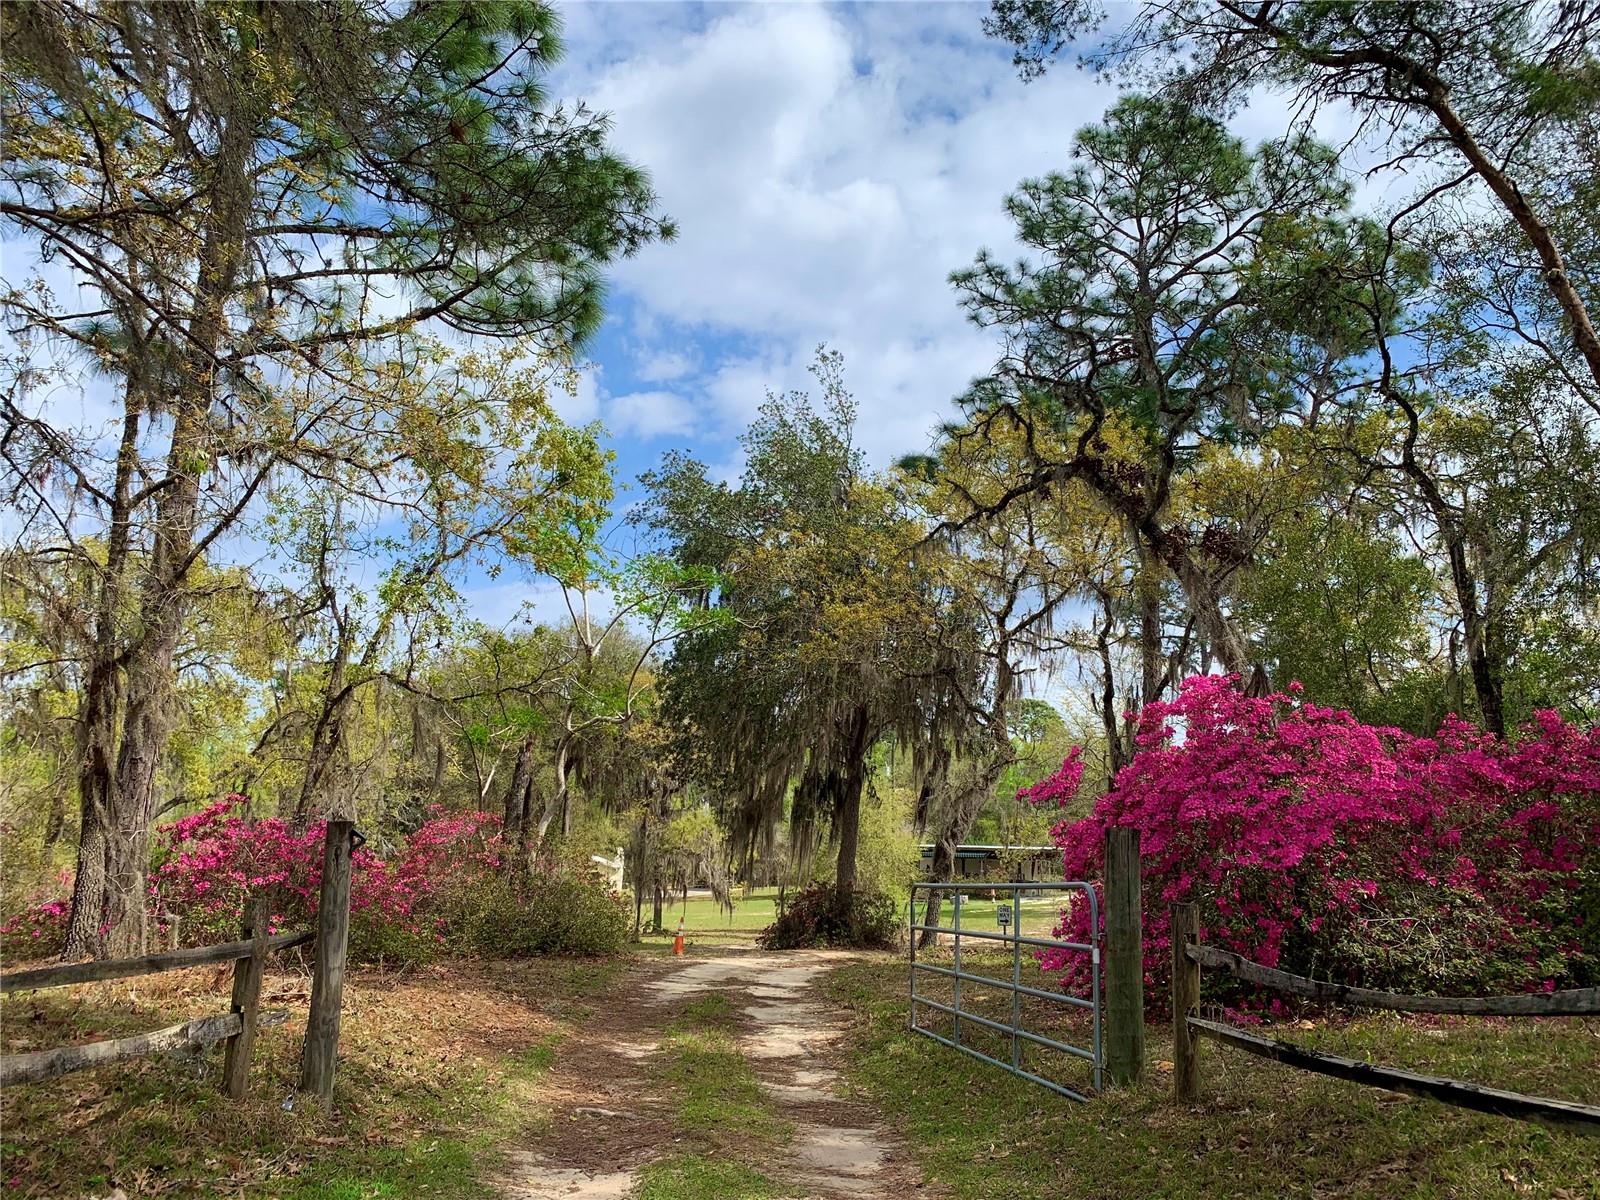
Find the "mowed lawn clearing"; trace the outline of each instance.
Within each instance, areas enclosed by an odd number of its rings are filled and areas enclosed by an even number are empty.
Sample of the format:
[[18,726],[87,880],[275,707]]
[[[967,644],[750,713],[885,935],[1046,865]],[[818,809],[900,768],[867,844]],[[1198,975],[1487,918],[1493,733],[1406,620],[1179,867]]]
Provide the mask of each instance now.
[[[647,947],[669,946],[675,936],[679,920],[683,920],[685,937],[687,945],[754,945],[758,934],[775,920],[778,888],[753,889],[747,894],[736,891],[733,896],[734,908],[732,916],[706,892],[693,892],[685,899],[671,896],[663,913],[665,932],[645,933],[642,943]],[[644,915],[649,919],[648,904]]]
[[[1423,1198],[1544,1197],[1554,1200],[1600,1199],[1600,1139],[1488,1116],[1296,1071],[1211,1044],[1202,1046],[1202,1102],[1190,1109],[1171,1101],[1170,1039],[1159,1024],[1148,1028],[1150,1080],[1143,1088],[1111,1090],[1088,1105],[1075,1103],[907,1030],[906,964],[886,957],[841,967],[824,982],[824,991],[853,1015],[848,1058],[852,1082],[899,1124],[921,1162],[929,1184],[960,1200],[1055,1198],[1166,1200],[1255,1200],[1259,1197]],[[1413,1018],[1375,1013],[1273,1027],[1273,1036],[1349,1056],[1551,1097],[1594,1102],[1600,1097],[1600,1019]],[[1028,1009],[1041,1024],[1083,1033],[1083,1021],[1049,1016],[1058,1007],[1034,1000]],[[1000,961],[973,960],[984,974],[1000,974]]]
[[[747,893],[735,892],[733,915],[704,892],[691,893],[686,901],[675,897],[664,909],[665,932],[643,935],[645,947],[670,946],[682,918],[687,946],[754,945],[760,932],[776,919],[778,888],[756,888]],[[1020,905],[1024,933],[1031,936],[1049,936],[1059,917],[1064,900],[1056,896],[1026,898]],[[963,927],[986,932],[999,932],[996,909],[1003,900],[974,896],[963,899],[961,920]],[[953,922],[952,907],[947,896],[940,910],[939,923],[948,928]],[[919,892],[917,921],[922,921],[922,900]]]

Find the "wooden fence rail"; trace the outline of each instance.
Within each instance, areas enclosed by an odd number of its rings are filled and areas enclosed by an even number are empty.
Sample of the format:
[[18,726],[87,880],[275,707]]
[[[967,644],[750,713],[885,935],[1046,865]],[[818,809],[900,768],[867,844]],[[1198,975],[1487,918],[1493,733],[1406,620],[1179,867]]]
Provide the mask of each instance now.
[[[83,1069],[162,1053],[186,1051],[225,1041],[232,1045],[242,1031],[244,1018],[236,1012],[199,1018],[163,1029],[118,1039],[11,1055],[0,1058],[0,1087],[43,1081]],[[286,1010],[258,1013],[257,1028],[284,1024],[288,1018]]]
[[1600,1012],[1600,989],[1590,988],[1551,993],[1470,998],[1414,996],[1327,983],[1266,967],[1231,952],[1198,944],[1198,911],[1193,904],[1174,904],[1170,912],[1173,947],[1172,1009],[1174,1026],[1174,1092],[1180,1102],[1192,1102],[1198,1094],[1198,1038],[1205,1038],[1293,1067],[1385,1089],[1425,1096],[1451,1105],[1600,1136],[1600,1107],[1520,1094],[1461,1081],[1378,1066],[1260,1036],[1198,1017],[1201,965],[1222,969],[1237,978],[1312,999],[1396,1011],[1468,1015],[1584,1015]]
[[143,1034],[91,1043],[0,1057],[0,1086],[47,1080],[84,1069],[161,1053],[190,1050],[219,1042],[226,1042],[223,1088],[232,1099],[244,1097],[256,1029],[285,1022],[288,1013],[260,1013],[260,993],[266,957],[272,952],[310,943],[315,935],[308,931],[267,937],[268,909],[265,897],[248,901],[243,924],[244,940],[208,947],[197,947],[134,958],[68,964],[0,975],[0,994],[146,975],[212,963],[234,962],[234,979],[230,1011]]
[[[245,940],[210,946],[188,948],[128,959],[87,961],[21,971],[0,975],[0,994],[50,988],[172,971],[202,965],[249,958],[254,950],[254,941]],[[268,953],[292,948],[312,942],[316,936],[310,931],[277,935],[266,939]]]
[[1297,1068],[1366,1085],[1428,1097],[1457,1107],[1600,1135],[1600,1107],[1530,1096],[1455,1080],[1373,1065],[1255,1035],[1232,1027],[1192,1017],[1185,1022],[1194,1034]]
[[1451,1015],[1523,1015],[1560,1016],[1600,1014],[1600,986],[1555,992],[1500,995],[1485,997],[1447,997],[1400,994],[1320,981],[1270,968],[1243,958],[1238,953],[1193,943],[1187,947],[1187,956],[1200,966],[1219,968],[1245,981],[1318,1001],[1405,1012]]

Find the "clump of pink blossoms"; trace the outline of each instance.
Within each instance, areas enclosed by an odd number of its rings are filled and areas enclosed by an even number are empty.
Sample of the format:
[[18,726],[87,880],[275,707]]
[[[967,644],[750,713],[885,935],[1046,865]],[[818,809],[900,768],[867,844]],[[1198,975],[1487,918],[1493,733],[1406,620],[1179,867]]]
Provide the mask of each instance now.
[[[1457,993],[1557,987],[1590,980],[1597,946],[1585,919],[1600,888],[1600,731],[1575,728],[1552,712],[1541,712],[1511,743],[1453,717],[1431,739],[1361,723],[1346,711],[1314,705],[1296,685],[1261,699],[1243,696],[1236,677],[1200,676],[1186,680],[1176,700],[1148,705],[1139,716],[1135,756],[1087,818],[1054,828],[1067,879],[1100,879],[1106,830],[1130,825],[1142,835],[1146,979],[1159,995],[1166,987],[1170,949],[1168,905],[1177,900],[1200,904],[1202,940],[1297,973],[1400,990]],[[1064,806],[1076,795],[1084,770],[1076,747],[1053,776],[1019,792],[1019,798]],[[1087,982],[1081,955],[1047,952],[1041,962],[1075,989]],[[1063,914],[1059,935],[1079,941],[1087,934],[1087,912],[1080,906]]]

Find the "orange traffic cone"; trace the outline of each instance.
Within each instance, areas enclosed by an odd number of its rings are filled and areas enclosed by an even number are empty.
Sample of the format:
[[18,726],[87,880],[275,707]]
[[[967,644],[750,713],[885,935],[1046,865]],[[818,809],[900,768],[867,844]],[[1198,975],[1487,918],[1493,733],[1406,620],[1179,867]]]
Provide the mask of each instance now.
[[676,935],[674,940],[672,952],[675,955],[680,956],[685,953],[685,947],[683,927],[683,920],[681,916]]

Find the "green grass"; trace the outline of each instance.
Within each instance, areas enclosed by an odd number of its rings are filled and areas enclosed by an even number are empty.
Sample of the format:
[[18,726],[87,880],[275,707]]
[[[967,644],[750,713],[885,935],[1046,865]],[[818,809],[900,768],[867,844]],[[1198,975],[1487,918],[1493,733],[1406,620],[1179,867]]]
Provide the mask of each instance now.
[[650,1163],[640,1172],[640,1181],[634,1194],[635,1200],[769,1200],[782,1195],[772,1181],[754,1169],[736,1162],[712,1160],[696,1154],[688,1154]]
[[766,1153],[792,1136],[792,1126],[779,1117],[737,1044],[737,1010],[727,995],[713,992],[689,1000],[675,1013],[654,1068],[656,1079],[672,1099],[684,1152],[644,1166],[633,1200],[768,1200],[784,1194],[772,1180],[743,1161]]
[[[1066,901],[1062,896],[1051,896],[1039,898],[1031,897],[1021,901],[1022,933],[1028,936],[1049,936]],[[1014,903],[1004,898],[998,900],[970,897],[963,899],[961,906],[961,923],[963,928],[992,933],[1001,932],[996,915],[998,903]],[[939,923],[942,927],[953,928],[954,914],[947,895],[940,911]],[[918,919],[922,920],[920,893]]]
[[733,1026],[735,1016],[732,1004],[725,995],[712,993],[687,1003],[671,1023],[654,1068],[656,1077],[672,1095],[678,1124],[685,1139],[704,1150],[722,1150],[752,1141],[769,1144],[788,1140],[793,1127],[776,1115],[749,1062],[739,1049]]
[[757,934],[776,919],[777,888],[753,889],[748,895],[735,892],[733,917],[708,896],[690,896],[686,902],[671,903],[664,909],[663,917],[667,932],[643,936],[646,946],[669,946],[675,935],[679,919],[683,919],[686,941],[691,945],[753,944]]
[[[691,896],[686,903],[675,903],[664,909],[665,933],[644,935],[644,947],[658,949],[671,946],[679,918],[683,918],[686,941],[690,946],[752,945],[760,931],[776,919],[777,888],[754,889],[747,897],[736,892],[733,916],[707,896]],[[1049,936],[1065,900],[1058,896],[1028,898],[1022,902],[1023,933],[1034,936]],[[1005,901],[972,897],[962,900],[962,927],[988,932],[999,932],[996,916],[997,903]],[[941,909],[940,923],[948,928],[953,922],[952,910],[948,897]],[[905,916],[904,897],[900,909]]]
[[[1202,1049],[1202,1102],[1191,1108],[1170,1101],[1170,1074],[1153,1068],[1148,1086],[1114,1090],[1081,1106],[906,1030],[904,964],[882,960],[848,965],[830,974],[826,987],[852,1017],[850,1071],[854,1082],[902,1127],[927,1177],[956,1200],[1075,1197],[1231,1200],[1260,1197],[1434,1198],[1520,1196],[1567,1200],[1600,1199],[1600,1140],[1476,1114],[1299,1072],[1209,1044]],[[1284,1039],[1396,1065],[1554,1097],[1593,1099],[1600,1088],[1600,1020],[1423,1021],[1384,1014],[1277,1031]],[[1171,1057],[1163,1028],[1150,1026],[1149,1055],[1153,1065]]]

